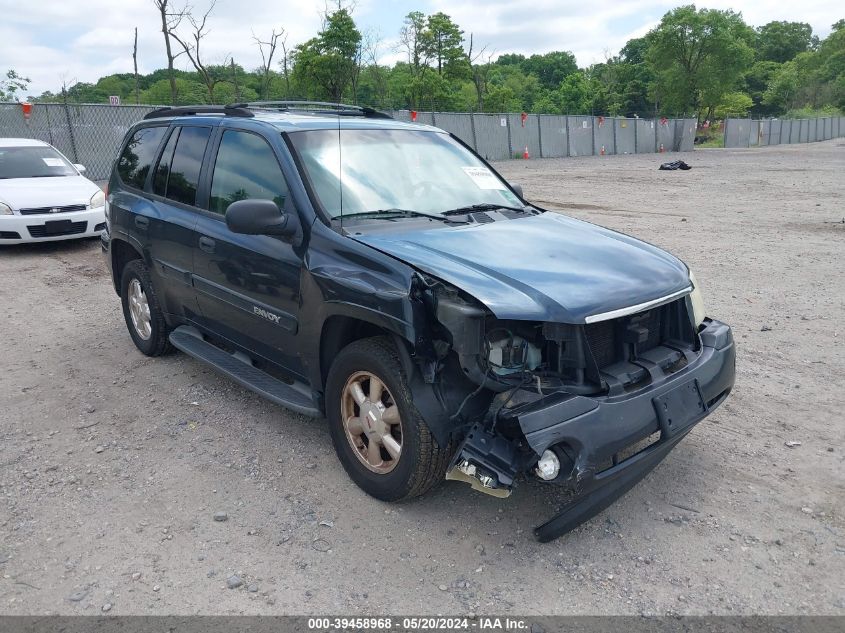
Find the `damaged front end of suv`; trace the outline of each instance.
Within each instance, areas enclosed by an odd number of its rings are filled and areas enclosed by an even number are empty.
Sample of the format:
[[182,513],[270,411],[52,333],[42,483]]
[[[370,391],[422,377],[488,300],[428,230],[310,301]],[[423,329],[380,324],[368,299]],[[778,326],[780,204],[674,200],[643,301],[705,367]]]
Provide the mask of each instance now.
[[452,335],[452,347],[464,374],[486,394],[484,412],[474,408],[475,420],[455,456],[446,478],[469,482],[475,489],[498,496],[507,496],[520,475],[532,476],[543,482],[562,485],[576,497],[563,511],[536,529],[536,537],[545,542],[567,532],[605,508],[647,474],[688,431],[726,398],[734,382],[734,352],[731,331],[726,325],[706,318],[696,324],[689,295],[631,314],[583,325],[499,320],[478,305],[467,301],[452,289],[443,288],[438,295],[436,316]]
[[[561,511],[534,530],[540,541],[553,540],[601,511],[641,480],[694,426],[725,400],[734,383],[735,351],[730,327],[705,316],[700,291],[694,277],[682,263],[653,247],[629,238],[604,244],[604,250],[641,248],[659,256],[650,265],[668,262],[673,274],[655,273],[633,288],[638,271],[615,274],[602,270],[597,278],[614,279],[627,289],[601,304],[569,294],[569,304],[542,287],[542,271],[532,286],[506,260],[480,266],[472,255],[423,243],[415,235],[414,247],[391,240],[391,246],[373,239],[370,244],[404,258],[420,269],[411,287],[418,331],[415,403],[440,441],[458,444],[445,478],[469,483],[476,490],[499,497],[508,496],[521,477],[563,487],[572,499]],[[552,213],[523,220],[546,229],[559,222],[567,223],[575,241],[579,232],[596,232],[615,240],[618,234]],[[617,307],[628,297],[648,299]],[[539,246],[535,258],[543,260],[543,249]],[[671,290],[654,296],[656,287]]]

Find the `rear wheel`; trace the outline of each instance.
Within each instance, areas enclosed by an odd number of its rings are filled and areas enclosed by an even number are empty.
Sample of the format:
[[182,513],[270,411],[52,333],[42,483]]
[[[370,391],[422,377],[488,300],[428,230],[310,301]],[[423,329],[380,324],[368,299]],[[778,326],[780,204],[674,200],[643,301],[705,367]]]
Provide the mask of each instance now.
[[338,354],[329,372],[326,393],[326,403],[331,435],[335,449],[344,468],[356,484],[373,497],[386,501],[397,501],[421,495],[443,480],[450,456],[449,447],[439,447],[432,437],[426,424],[413,403],[407,377],[402,368],[394,343],[389,338],[379,337],[353,342]]
[[158,356],[172,350],[168,339],[169,331],[153,288],[148,269],[141,259],[131,261],[124,267],[121,279],[121,297],[125,321],[131,337],[137,348],[147,356]]

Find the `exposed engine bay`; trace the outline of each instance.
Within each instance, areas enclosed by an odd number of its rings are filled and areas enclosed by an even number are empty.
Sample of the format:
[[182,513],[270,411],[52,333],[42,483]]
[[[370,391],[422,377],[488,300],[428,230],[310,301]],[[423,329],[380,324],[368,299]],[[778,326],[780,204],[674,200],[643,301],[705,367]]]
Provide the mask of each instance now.
[[533,429],[520,422],[520,413],[531,408],[532,404],[575,396],[606,398],[631,393],[686,366],[696,355],[701,345],[686,297],[647,310],[607,321],[585,324],[546,323],[498,319],[476,299],[431,276],[419,275],[418,293],[436,324],[431,336],[438,359],[436,369],[428,374],[442,393],[458,391],[461,398],[455,411],[450,416],[450,435],[461,443],[447,477],[470,483],[475,489],[497,496],[508,496],[519,476],[527,473],[542,481],[577,485],[580,474],[574,471],[578,459],[575,448],[559,442],[547,450],[535,451],[525,434]]

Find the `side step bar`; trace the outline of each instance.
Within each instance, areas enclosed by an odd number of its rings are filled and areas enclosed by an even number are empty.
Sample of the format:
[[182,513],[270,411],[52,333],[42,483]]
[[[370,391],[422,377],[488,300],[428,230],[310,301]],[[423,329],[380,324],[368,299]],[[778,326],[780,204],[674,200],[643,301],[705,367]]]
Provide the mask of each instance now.
[[286,384],[254,366],[244,357],[233,355],[205,341],[198,330],[189,326],[180,326],[170,333],[169,340],[179,350],[207,364],[250,390],[275,403],[301,414],[313,417],[323,417],[322,413],[317,409],[305,386]]

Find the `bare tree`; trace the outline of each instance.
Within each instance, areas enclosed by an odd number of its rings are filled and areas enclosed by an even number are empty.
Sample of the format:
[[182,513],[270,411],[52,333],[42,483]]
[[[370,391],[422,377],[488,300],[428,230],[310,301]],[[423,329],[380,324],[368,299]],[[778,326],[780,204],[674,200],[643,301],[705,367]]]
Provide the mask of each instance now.
[[279,31],[274,27],[268,40],[264,41],[253,33],[253,40],[259,48],[262,60],[261,71],[261,99],[267,100],[269,91],[271,77],[271,64],[277,48],[280,44],[285,54],[285,77],[287,82],[286,45],[287,35],[284,28],[280,27]]
[[483,113],[484,103],[484,97],[487,93],[487,84],[493,56],[495,52],[487,53],[487,46],[482,47],[479,51],[473,53],[474,42],[473,35],[471,32],[469,38],[469,43],[466,55],[467,62],[471,69],[473,82],[476,90],[478,111]]
[[361,50],[362,65],[368,66],[371,77],[375,86],[379,107],[384,107],[387,100],[388,86],[387,78],[388,74],[385,68],[379,64],[380,49],[382,40],[380,34],[375,31],[369,31],[364,34],[360,48]]
[[179,43],[192,65],[202,78],[208,93],[209,103],[214,103],[214,89],[218,83],[225,81],[207,61],[203,61],[201,46],[203,39],[209,34],[208,19],[216,4],[216,0],[214,0],[200,19],[194,16],[191,9],[187,9],[184,14],[191,26],[191,30],[188,36],[181,35],[173,29],[169,31],[172,38]]
[[237,103],[241,102],[241,93],[240,88],[237,77],[236,66],[235,62],[233,57],[230,57],[230,61],[232,80],[231,80],[234,88],[235,94],[235,99]]
[[161,23],[161,29],[164,37],[166,54],[168,65],[168,75],[171,93],[171,105],[175,105],[177,100],[177,91],[174,73],[174,61],[181,53],[173,54],[171,44],[172,31],[179,26],[186,12],[186,7],[178,10],[173,10],[170,0],[152,0],[160,15]]
[[282,68],[285,85],[285,96],[287,99],[290,95],[290,63],[289,54],[286,43],[287,41],[287,36],[279,42],[282,49],[282,58],[280,63]]
[[358,104],[358,89],[362,70],[365,63],[365,59],[372,55],[372,49],[378,47],[378,36],[371,31],[367,31],[362,34],[361,40],[357,47],[354,57],[354,66],[351,77],[351,84],[353,104]]
[[136,105],[140,103],[139,78],[138,74],[137,55],[137,50],[138,30],[135,26],[134,33],[133,60],[134,72],[134,85],[135,99]]

